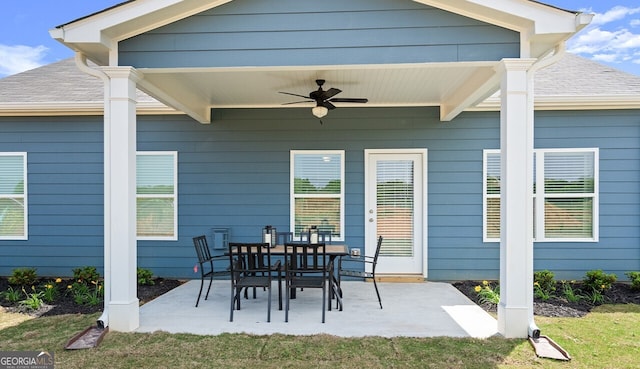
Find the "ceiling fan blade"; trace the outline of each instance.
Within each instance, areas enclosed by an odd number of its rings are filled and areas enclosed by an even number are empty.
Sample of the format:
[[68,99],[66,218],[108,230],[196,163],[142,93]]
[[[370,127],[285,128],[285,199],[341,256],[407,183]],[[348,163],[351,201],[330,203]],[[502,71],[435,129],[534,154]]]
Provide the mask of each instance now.
[[303,101],[299,101],[283,103],[282,105],[287,105],[303,103],[307,103],[314,102],[314,100],[305,100]]
[[355,103],[367,103],[369,99],[365,98],[333,98],[328,101],[334,102],[338,102]]
[[293,96],[301,97],[307,99],[310,97],[308,96],[306,96],[293,93],[279,91],[279,93]]
[[341,89],[332,88],[328,89],[330,90],[322,91],[322,92],[320,96],[321,100],[325,100],[329,99],[343,91],[339,90]]
[[328,101],[324,101],[317,104],[325,107],[330,110],[332,110],[336,108],[337,107],[330,102]]

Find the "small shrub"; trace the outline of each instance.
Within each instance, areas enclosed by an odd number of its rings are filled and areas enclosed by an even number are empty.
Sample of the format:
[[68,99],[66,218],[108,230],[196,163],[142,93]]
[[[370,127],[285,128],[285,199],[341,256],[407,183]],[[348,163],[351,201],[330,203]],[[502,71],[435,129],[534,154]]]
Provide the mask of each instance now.
[[634,290],[640,290],[640,271],[630,271],[632,272],[627,272],[625,273],[629,278],[631,282],[631,288]]
[[612,284],[616,282],[617,278],[616,274],[607,274],[600,270],[591,270],[586,273],[586,276],[583,281],[586,289],[588,290],[595,291],[601,293],[611,288]]
[[92,266],[84,266],[86,267],[77,268],[73,269],[73,273],[74,279],[78,282],[87,284],[93,281],[97,281],[101,278],[97,271],[96,267]]
[[27,298],[21,301],[20,300],[20,305],[25,307],[30,310],[38,310],[43,304],[42,295],[44,294],[41,292],[36,292],[36,288],[32,286],[32,293],[27,293],[24,288],[22,290]]
[[12,271],[12,275],[8,279],[9,284],[16,286],[21,286],[21,287],[33,285],[37,282],[37,277],[36,268],[17,268]]
[[479,294],[479,303],[487,303],[498,304],[500,300],[499,285],[493,288],[489,282],[485,280],[482,282],[482,286],[479,285],[475,287],[475,291]]
[[567,301],[576,303],[585,298],[583,295],[577,293],[575,289],[573,287],[573,283],[574,285],[575,281],[567,282],[562,280],[563,294],[564,297]]
[[546,301],[552,296],[556,289],[555,285],[556,283],[554,279],[554,273],[550,271],[546,270],[534,272],[534,296]]
[[96,281],[92,281],[87,284],[81,280],[75,282],[71,285],[67,285],[67,290],[71,295],[75,303],[79,305],[97,305],[102,302],[104,291],[101,282]]
[[13,287],[9,286],[7,290],[2,292],[0,292],[0,296],[4,298],[7,302],[13,303],[17,303],[20,299],[21,297],[20,290],[14,290]]
[[153,274],[151,270],[137,267],[137,280],[139,285],[154,285],[155,283],[153,279]]
[[52,281],[51,281],[44,283],[42,286],[42,296],[43,300],[49,303],[53,302],[59,295],[59,291],[58,287],[56,283]]

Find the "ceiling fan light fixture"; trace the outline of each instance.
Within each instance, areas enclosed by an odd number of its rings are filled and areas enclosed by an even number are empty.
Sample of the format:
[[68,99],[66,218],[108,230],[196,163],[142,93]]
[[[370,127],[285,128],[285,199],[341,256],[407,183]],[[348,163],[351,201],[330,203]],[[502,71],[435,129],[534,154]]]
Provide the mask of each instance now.
[[322,106],[316,106],[312,108],[312,113],[315,117],[320,118],[322,118],[327,115],[328,111],[328,110],[326,107]]

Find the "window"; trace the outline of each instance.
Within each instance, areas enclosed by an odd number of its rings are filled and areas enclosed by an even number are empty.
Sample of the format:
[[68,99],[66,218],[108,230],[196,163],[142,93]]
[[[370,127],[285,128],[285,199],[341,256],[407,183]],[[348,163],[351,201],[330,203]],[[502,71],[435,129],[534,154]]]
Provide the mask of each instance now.
[[[598,149],[536,149],[534,153],[533,195],[534,213],[534,240],[538,242],[553,241],[598,241]],[[484,150],[484,181],[483,185],[484,203],[484,242],[498,242],[500,235],[500,150]]]
[[136,189],[137,211],[137,235],[139,240],[177,240],[177,152],[137,152],[137,161]]
[[0,153],[0,240],[27,240],[27,198],[26,193],[27,169],[26,165],[27,153]]
[[311,226],[317,226],[320,231],[332,231],[332,240],[344,240],[344,151],[291,151],[291,228],[294,233],[294,237],[297,237]]

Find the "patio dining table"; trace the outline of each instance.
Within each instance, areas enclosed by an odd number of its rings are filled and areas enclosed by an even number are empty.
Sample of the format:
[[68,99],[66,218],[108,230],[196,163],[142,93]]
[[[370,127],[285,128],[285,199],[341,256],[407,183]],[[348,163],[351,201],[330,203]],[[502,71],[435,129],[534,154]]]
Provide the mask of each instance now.
[[[337,257],[349,255],[348,246],[345,244],[325,244],[326,250],[326,255],[329,257],[330,263],[333,263]],[[276,245],[270,249],[271,256],[285,256],[285,245]],[[338,280],[334,274],[331,275],[332,283],[335,283],[339,288]],[[291,298],[297,297],[294,289],[291,293]]]

